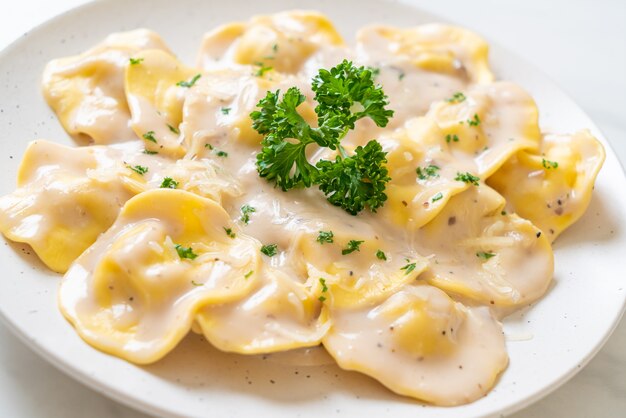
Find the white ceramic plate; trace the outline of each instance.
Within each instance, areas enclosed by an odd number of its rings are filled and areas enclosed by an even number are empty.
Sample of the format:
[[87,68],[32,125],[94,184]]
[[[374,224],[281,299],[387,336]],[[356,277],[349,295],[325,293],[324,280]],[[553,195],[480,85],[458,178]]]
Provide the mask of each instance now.
[[[602,346],[621,317],[626,298],[626,288],[621,277],[626,269],[626,236],[622,229],[626,223],[626,180],[616,157],[596,127],[578,106],[541,73],[491,41],[491,63],[498,77],[517,82],[530,91],[539,104],[543,130],[564,133],[587,127],[604,142],[608,156],[597,182],[594,197],[585,216],[557,240],[555,282],[546,296],[535,306],[506,319],[510,365],[489,396],[469,405],[453,408],[428,407],[391,393],[374,381],[357,373],[345,372],[335,366],[295,367],[260,358],[220,353],[197,336],[190,336],[164,360],[148,367],[138,367],[102,353],[84,343],[61,316],[55,302],[59,277],[45,269],[28,247],[7,242],[0,246],[0,264],[4,270],[0,282],[0,315],[27,344],[60,369],[106,395],[146,412],[167,416],[276,417],[362,416],[425,417],[477,417],[511,413],[541,398],[573,376]],[[111,32],[146,26],[159,32],[181,59],[192,64],[203,33],[219,23],[244,19],[255,14],[302,7],[302,3],[288,0],[168,1],[143,0],[130,2],[102,1],[76,9],[46,23],[12,45],[0,55],[0,195],[13,191],[17,168],[27,142],[41,137],[72,144],[41,96],[39,82],[44,65],[50,59],[82,52]],[[440,20],[406,5],[376,0],[320,0],[306,5],[328,14],[348,40],[358,27],[374,22],[405,26]]]

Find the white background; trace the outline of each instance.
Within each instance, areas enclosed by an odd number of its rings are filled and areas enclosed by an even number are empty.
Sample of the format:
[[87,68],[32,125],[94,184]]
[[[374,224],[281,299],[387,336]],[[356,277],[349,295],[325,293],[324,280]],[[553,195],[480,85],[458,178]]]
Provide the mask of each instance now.
[[[626,161],[626,0],[587,1],[577,0],[503,0],[445,0],[433,1],[411,0],[419,7],[470,28],[520,55],[557,81],[592,118],[608,138],[624,165]],[[138,418],[146,416],[106,398],[69,378],[41,359],[0,324],[0,416],[16,418],[82,418],[86,416],[93,418]],[[626,320],[622,322],[607,344],[588,366],[569,382],[540,402],[515,415],[515,418],[546,417],[591,418],[624,416],[626,409]],[[85,0],[0,0],[0,50],[31,28],[68,9],[87,2]],[[314,1],[303,1],[303,7],[314,8]]]

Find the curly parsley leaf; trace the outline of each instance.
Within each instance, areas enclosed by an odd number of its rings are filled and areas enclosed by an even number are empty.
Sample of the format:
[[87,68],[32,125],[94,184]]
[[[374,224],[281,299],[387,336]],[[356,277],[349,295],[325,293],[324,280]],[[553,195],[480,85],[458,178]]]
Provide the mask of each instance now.
[[373,213],[386,202],[387,197],[384,191],[387,183],[390,179],[386,165],[386,153],[382,151],[381,144],[372,139],[365,147],[357,147],[353,156],[344,158],[337,157],[335,161],[320,160],[315,166],[320,170],[316,181],[321,191],[326,195],[329,202],[344,209],[353,216],[368,206]]
[[[386,184],[389,180],[386,164],[386,154],[375,140],[371,141],[364,147],[358,147],[353,156],[348,156],[340,143],[349,130],[353,129],[357,120],[369,116],[377,126],[385,127],[394,111],[386,109],[388,101],[381,87],[374,84],[372,71],[364,67],[356,67],[346,60],[330,70],[321,69],[312,82],[312,89],[315,93],[317,121],[317,127],[312,127],[296,110],[307,99],[297,87],[291,87],[280,98],[280,91],[270,92],[257,104],[259,109],[250,114],[254,129],[263,136],[261,152],[257,156],[257,168],[260,176],[274,182],[284,191],[297,187],[308,187],[317,183],[330,202],[343,208],[351,214],[356,214],[368,206],[373,212],[384,203],[387,197],[384,192]],[[307,159],[306,149],[311,144],[340,151],[334,161],[321,160],[315,166]]]

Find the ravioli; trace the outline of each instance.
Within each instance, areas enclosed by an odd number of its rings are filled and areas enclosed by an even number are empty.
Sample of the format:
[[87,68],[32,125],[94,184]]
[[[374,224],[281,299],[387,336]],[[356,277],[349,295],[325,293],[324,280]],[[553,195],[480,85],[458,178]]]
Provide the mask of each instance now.
[[552,280],[554,265],[553,255],[549,239],[529,221],[504,211],[505,199],[488,186],[481,184],[455,196],[433,221],[421,228],[417,233],[418,251],[422,254],[432,254],[429,267],[422,277],[429,283],[449,293],[471,301],[498,307],[521,307],[535,301],[544,294]]
[[[378,241],[375,235],[364,233],[364,230],[350,232],[339,225],[333,225],[332,230],[334,234],[332,243],[321,243],[317,238],[319,234],[299,234],[295,241],[294,247],[290,255],[296,265],[302,263],[302,267],[306,269],[311,285],[325,290],[320,293],[327,305],[334,307],[354,307],[374,303],[387,297],[408,283],[414,281],[419,274],[426,269],[428,262],[421,256],[408,254],[404,257],[394,251],[384,251],[386,260],[382,260],[377,254],[386,243]],[[357,249],[350,242],[359,242]]]
[[43,262],[52,270],[63,273],[76,258],[103,232],[112,225],[122,204],[134,194],[111,172],[122,153],[108,152],[101,148],[72,148],[41,140],[31,143],[27,149],[18,172],[18,190],[0,198],[0,231],[11,240],[29,244]]
[[591,135],[586,129],[571,135],[544,135],[539,152],[520,152],[504,164],[487,182],[507,199],[507,209],[533,222],[553,241],[567,228],[580,218],[589,205],[595,180],[605,158],[604,149],[600,142]]
[[133,31],[111,34],[102,42],[81,55],[53,60],[46,66],[43,76],[43,88],[44,96],[66,131],[77,139],[98,144],[107,144],[137,139],[130,125],[130,115],[124,91],[124,70],[130,63],[130,58],[143,49],[157,49],[168,52],[167,46],[157,34],[144,28]]
[[127,202],[114,225],[69,268],[61,284],[59,302],[62,312],[86,341],[104,351],[136,363],[144,364],[156,361],[165,355],[188,333],[196,312],[205,305],[231,301],[243,297],[253,288],[259,269],[259,255],[257,242],[244,236],[230,237],[224,233],[224,228],[232,225],[227,214],[217,203],[184,191],[162,189],[142,193]]
[[233,64],[256,65],[260,68],[269,67],[280,72],[294,74],[299,72],[307,59],[320,48],[329,45],[343,45],[343,40],[327,17],[317,12],[305,11],[292,11],[254,17],[247,23],[232,23],[216,28],[204,36],[197,63],[200,68],[208,69]]
[[439,405],[457,405],[467,403],[485,396],[494,384],[499,373],[507,366],[508,360],[501,326],[490,314],[486,307],[470,308],[454,301],[443,292],[435,287],[424,284],[405,286],[380,304],[354,309],[332,310],[333,326],[323,341],[324,346],[342,368],[357,371],[371,376],[395,392]]
[[220,350],[245,354],[268,353],[318,345],[330,326],[328,313],[316,294],[309,287],[278,270],[263,265],[259,273],[260,279],[256,281],[256,287],[245,299],[234,302],[208,306],[201,310],[195,318],[207,340]]
[[428,71],[455,74],[459,74],[475,83],[488,83],[493,81],[493,75],[488,64],[488,45],[484,40],[471,31],[461,28],[442,24],[432,23],[406,29],[377,25],[367,27],[360,30],[357,34],[357,50],[366,51],[371,54],[375,54],[380,61],[390,57],[398,57],[409,60],[414,66]]

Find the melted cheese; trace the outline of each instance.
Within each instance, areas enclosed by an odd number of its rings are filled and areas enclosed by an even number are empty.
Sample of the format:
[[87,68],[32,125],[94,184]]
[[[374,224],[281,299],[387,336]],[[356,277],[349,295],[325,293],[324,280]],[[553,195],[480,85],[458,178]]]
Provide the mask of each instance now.
[[[487,45],[480,37],[464,29],[434,23],[407,29],[373,26],[358,31],[356,49],[348,48],[326,17],[314,12],[292,11],[221,26],[205,36],[195,69],[184,65],[173,56],[154,33],[143,30],[114,35],[82,55],[50,62],[44,74],[44,94],[68,132],[102,145],[71,148],[40,140],[29,145],[19,171],[17,191],[0,198],[0,231],[11,240],[28,243],[51,269],[65,273],[58,300],[62,311],[86,342],[104,351],[136,363],[151,363],[163,357],[192,329],[221,350],[251,355],[323,345],[341,367],[366,373],[398,393],[441,405],[468,403],[486,394],[508,363],[501,328],[493,314],[505,315],[542,297],[554,274],[551,240],[580,217],[588,205],[594,180],[604,159],[603,148],[587,133],[541,136],[536,105],[527,93],[511,82],[495,81],[487,63]],[[387,127],[377,127],[370,119],[361,119],[341,142],[348,154],[376,137],[387,154],[387,202],[375,213],[364,211],[355,217],[330,204],[316,187],[283,192],[257,174],[256,159],[262,137],[253,129],[250,114],[267,92],[299,87],[307,99],[297,110],[310,125],[316,124],[311,79],[320,67],[331,67],[345,58],[373,69],[395,112]],[[335,152],[312,145],[306,150],[311,162],[335,157]]]

